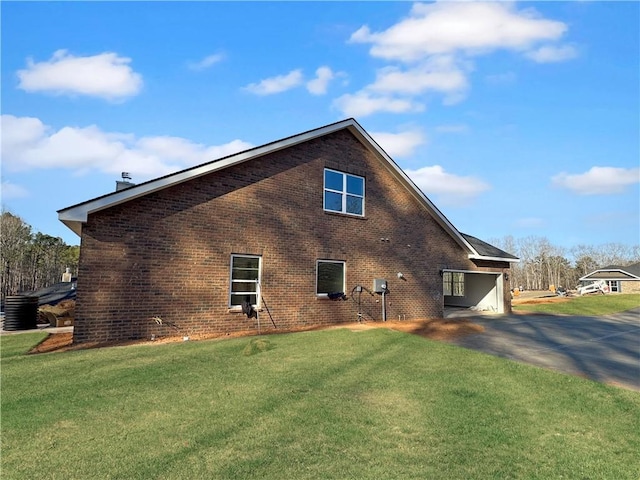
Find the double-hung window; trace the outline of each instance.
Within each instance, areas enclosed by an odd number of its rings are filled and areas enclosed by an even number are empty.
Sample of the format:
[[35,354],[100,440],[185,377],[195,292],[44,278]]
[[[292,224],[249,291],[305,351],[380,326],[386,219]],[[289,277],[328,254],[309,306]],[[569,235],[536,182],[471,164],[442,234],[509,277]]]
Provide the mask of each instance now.
[[365,191],[364,178],[362,177],[328,169],[324,169],[324,210],[326,211],[342,213],[360,216],[364,216],[364,195]]
[[465,296],[464,290],[464,273],[460,272],[443,272],[443,290],[444,296],[456,296],[461,297]]
[[345,293],[345,262],[341,261],[327,260],[318,260],[316,271],[317,276],[316,281],[316,293],[323,296],[332,293]]
[[259,256],[247,255],[237,255],[235,254],[231,256],[231,272],[229,302],[230,307],[240,307],[244,301],[248,301],[255,307],[259,305],[260,291],[261,259]]

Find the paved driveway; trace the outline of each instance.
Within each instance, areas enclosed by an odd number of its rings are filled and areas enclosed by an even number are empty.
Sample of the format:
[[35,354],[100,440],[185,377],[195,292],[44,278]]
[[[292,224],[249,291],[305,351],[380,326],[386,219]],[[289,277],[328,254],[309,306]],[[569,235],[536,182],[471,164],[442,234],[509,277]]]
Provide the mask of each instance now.
[[469,320],[485,327],[485,332],[451,340],[454,344],[506,358],[592,379],[599,382],[620,386],[640,391],[640,308],[606,317],[560,316],[537,314],[526,315],[522,314],[475,317]]

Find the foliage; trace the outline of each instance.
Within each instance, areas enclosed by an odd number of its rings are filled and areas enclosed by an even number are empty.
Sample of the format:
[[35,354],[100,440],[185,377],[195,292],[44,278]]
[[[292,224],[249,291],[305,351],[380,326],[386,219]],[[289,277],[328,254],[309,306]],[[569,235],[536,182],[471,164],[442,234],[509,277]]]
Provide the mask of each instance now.
[[77,274],[80,246],[68,246],[61,238],[48,235],[39,232],[33,233],[31,227],[20,218],[7,211],[3,211],[0,220],[1,233],[0,238],[0,292],[3,298],[7,295],[13,295],[25,291],[32,291],[60,282],[62,274],[68,267],[73,275]]
[[566,298],[566,301],[534,304],[513,304],[514,311],[525,311],[564,315],[597,316],[608,315],[640,307],[640,294],[617,294],[605,295],[594,294],[586,296]]
[[2,479],[129,478],[304,479],[475,478],[593,478],[638,479],[640,394],[385,329],[356,332],[339,329],[270,336],[270,347],[257,355],[245,356],[246,339],[108,348],[8,358],[2,365]]

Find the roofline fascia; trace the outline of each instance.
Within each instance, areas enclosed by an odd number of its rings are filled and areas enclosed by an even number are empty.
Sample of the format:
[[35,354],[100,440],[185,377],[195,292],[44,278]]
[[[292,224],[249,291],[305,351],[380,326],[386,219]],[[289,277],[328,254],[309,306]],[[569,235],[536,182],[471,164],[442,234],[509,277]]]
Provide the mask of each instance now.
[[392,167],[392,172],[402,180],[417,200],[425,204],[435,214],[435,218],[439,225],[451,234],[455,241],[462,247],[476,255],[480,255],[446,217],[429,199],[410,178],[369,134],[361,127],[357,121],[353,120],[351,127],[356,130],[350,130],[366,141],[362,144],[368,144],[372,146],[377,154],[386,160],[388,166]]
[[520,259],[516,258],[494,257],[470,254],[467,258],[474,260],[479,260],[496,261],[512,263],[520,263]]
[[[623,279],[618,279],[621,281],[628,280],[640,280],[640,276],[634,274],[625,270],[621,269],[600,269],[592,272],[580,278],[579,277],[579,281],[588,280],[592,280],[588,277],[598,273],[617,272],[625,274],[633,278]],[[599,279],[592,279],[595,280],[604,280],[601,278]]]
[[170,186],[176,185],[250,160],[257,157],[284,149],[327,134],[349,126],[353,119],[349,119],[292,136],[209,162],[205,164],[184,170],[119,191],[115,192],[62,209],[58,211],[59,220],[61,221],[77,234],[81,236],[81,230],[72,226],[78,223],[86,223],[89,214],[97,212],[155,192]]
[[432,212],[437,223],[450,234],[455,241],[472,255],[486,260],[490,259],[479,254],[474,248],[396,163],[364,129],[354,118],[344,120],[295,135],[209,162],[205,164],[184,170],[119,191],[108,194],[58,211],[59,220],[81,237],[82,226],[88,219],[88,215],[126,202],[216,171],[245,162],[257,157],[284,149],[346,128],[359,139],[363,145],[386,161],[386,165],[390,172],[400,179],[417,200],[423,203]]

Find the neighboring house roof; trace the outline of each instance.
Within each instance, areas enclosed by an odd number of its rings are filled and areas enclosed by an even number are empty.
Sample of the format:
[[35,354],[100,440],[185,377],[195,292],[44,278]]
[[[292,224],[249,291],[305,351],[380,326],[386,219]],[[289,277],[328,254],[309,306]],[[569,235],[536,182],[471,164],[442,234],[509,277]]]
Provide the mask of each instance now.
[[[59,220],[80,236],[83,224],[88,220],[88,215],[181,183],[287,148],[345,129],[352,133],[368,150],[375,154],[384,165],[432,215],[436,222],[464,249],[468,251],[470,258],[514,262],[518,262],[517,258],[473,237],[462,235],[392,159],[358,123],[354,118],[341,121],[289,137],[168,175],[122,190],[107,194],[58,211]],[[467,237],[474,239],[472,244]]]
[[608,266],[594,271],[586,275],[579,279],[580,281],[591,280],[632,280],[630,281],[640,280],[640,263],[636,263],[628,266]]

